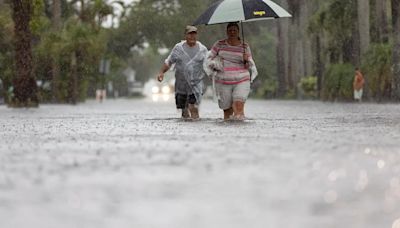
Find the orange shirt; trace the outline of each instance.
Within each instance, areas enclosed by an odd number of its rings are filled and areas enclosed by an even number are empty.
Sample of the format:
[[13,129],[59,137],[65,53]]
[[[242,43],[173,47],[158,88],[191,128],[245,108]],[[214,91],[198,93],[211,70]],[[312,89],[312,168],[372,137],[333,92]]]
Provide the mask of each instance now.
[[355,77],[354,79],[353,86],[354,90],[359,90],[363,88],[365,81],[363,76],[361,72],[360,71],[356,71]]

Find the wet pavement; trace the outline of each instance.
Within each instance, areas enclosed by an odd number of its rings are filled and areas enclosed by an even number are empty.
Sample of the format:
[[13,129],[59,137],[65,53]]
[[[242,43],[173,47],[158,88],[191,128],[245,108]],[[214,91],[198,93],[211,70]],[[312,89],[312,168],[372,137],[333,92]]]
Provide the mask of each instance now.
[[106,100],[103,104],[91,100],[78,106],[58,105],[43,105],[38,109],[9,109],[0,105],[0,228],[9,228],[218,228],[400,228],[400,104],[329,103],[306,101],[249,101],[246,108],[248,119],[244,122],[223,122],[216,104],[206,100],[201,107],[201,121],[182,121],[171,102],[153,102],[149,100],[121,100]]

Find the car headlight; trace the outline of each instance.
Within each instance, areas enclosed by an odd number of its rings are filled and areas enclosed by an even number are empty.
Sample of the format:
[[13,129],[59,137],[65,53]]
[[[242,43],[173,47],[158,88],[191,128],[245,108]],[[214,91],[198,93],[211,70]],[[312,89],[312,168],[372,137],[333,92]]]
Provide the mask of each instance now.
[[168,94],[172,91],[171,90],[169,86],[163,86],[162,89],[162,93],[164,94]]
[[159,93],[160,92],[160,88],[157,86],[153,86],[152,89],[152,93],[155,94]]

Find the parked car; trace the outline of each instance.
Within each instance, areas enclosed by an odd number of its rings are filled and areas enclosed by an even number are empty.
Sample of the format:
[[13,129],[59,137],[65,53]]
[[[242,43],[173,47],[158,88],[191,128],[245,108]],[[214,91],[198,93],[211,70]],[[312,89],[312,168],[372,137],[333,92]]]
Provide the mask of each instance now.
[[174,96],[174,90],[175,92],[174,86],[175,82],[174,84],[175,79],[169,80],[165,80],[161,83],[153,79],[150,79],[149,81],[145,83],[144,88],[144,95],[151,98],[154,102],[163,101],[167,101],[171,100]]
[[136,96],[141,95],[143,94],[143,90],[144,88],[143,83],[138,81],[134,81],[134,82],[129,83],[129,95],[132,96]]
[[173,86],[167,83],[161,83],[163,84],[155,85],[152,87],[152,94],[171,94],[174,90]]

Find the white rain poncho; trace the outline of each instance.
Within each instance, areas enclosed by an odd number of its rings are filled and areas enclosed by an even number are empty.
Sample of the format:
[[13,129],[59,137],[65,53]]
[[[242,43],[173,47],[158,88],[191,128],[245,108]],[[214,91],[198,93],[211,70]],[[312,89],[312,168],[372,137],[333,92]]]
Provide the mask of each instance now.
[[200,104],[202,96],[204,89],[204,85],[203,81],[205,74],[203,67],[203,63],[206,57],[208,50],[204,45],[197,41],[195,48],[190,50],[194,50],[195,51],[189,54],[186,42],[187,41],[183,41],[175,45],[165,62],[169,66],[175,64],[175,93],[180,94],[188,94],[186,95],[194,94],[196,98],[197,104]]

